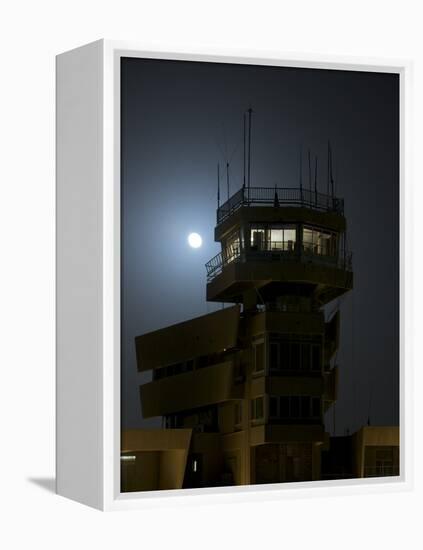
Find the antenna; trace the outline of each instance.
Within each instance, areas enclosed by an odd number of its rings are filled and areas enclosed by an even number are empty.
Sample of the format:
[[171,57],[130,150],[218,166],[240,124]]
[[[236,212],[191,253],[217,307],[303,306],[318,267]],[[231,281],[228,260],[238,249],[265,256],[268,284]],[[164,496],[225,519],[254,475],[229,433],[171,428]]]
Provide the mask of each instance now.
[[246,112],[244,112],[243,117],[243,187],[245,190],[246,182]]
[[315,203],[316,205],[317,203],[317,174],[318,162],[318,158],[316,155],[315,160],[315,166],[314,183]]
[[308,151],[308,165],[309,179],[309,183],[310,197],[311,195],[312,188],[311,177],[311,163],[310,152],[310,148]]
[[326,204],[329,208],[329,187],[330,169],[330,148],[329,139],[328,142],[328,176],[326,184]]
[[251,133],[252,113],[253,111],[251,107],[247,110],[249,117],[248,138],[248,188],[250,188],[251,180]]
[[302,147],[300,144],[299,153],[299,179],[300,189],[302,189]]
[[333,200],[334,197],[334,183],[332,165],[332,148],[331,150],[330,142],[328,142],[328,154],[329,158],[330,174],[331,194]]
[[217,203],[218,209],[220,206],[220,166],[218,162],[217,167]]
[[227,190],[228,202],[230,198],[230,192],[229,175],[229,162],[227,162],[226,165],[227,184]]
[[302,147],[300,144],[299,157],[299,178],[300,190],[301,202],[302,200],[302,160]]

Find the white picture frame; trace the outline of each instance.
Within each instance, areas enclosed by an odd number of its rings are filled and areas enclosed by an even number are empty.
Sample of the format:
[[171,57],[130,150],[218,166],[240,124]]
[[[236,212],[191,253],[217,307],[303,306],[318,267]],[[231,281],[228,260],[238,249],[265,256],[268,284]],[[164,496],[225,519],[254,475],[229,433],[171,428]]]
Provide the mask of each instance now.
[[[57,56],[57,392],[57,493],[87,505],[103,510],[114,510],[185,503],[243,501],[247,499],[271,499],[408,490],[412,485],[413,475],[412,406],[412,373],[408,305],[407,283],[410,279],[411,221],[407,207],[409,198],[410,140],[411,99],[410,94],[411,65],[409,61],[284,54],[280,52],[270,52],[264,57],[245,51],[148,52],[131,43],[100,40]],[[398,478],[362,479],[252,486],[129,493],[120,493],[120,133],[120,57],[207,61],[312,68],[393,72],[400,76],[400,189],[401,199],[400,226],[401,230],[400,349],[400,452],[401,474]]]

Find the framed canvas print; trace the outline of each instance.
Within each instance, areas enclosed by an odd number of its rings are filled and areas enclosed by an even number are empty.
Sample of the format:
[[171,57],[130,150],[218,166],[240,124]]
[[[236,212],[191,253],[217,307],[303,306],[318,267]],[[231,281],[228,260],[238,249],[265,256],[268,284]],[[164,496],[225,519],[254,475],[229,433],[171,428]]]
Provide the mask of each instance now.
[[266,59],[246,55],[181,52],[147,52],[131,44],[99,41],[57,57],[57,493],[105,510],[186,499],[238,499],[288,496],[300,490],[306,495],[408,487],[411,473],[407,416],[410,409],[404,353],[404,186],[409,65],[402,62],[321,59],[270,54]]

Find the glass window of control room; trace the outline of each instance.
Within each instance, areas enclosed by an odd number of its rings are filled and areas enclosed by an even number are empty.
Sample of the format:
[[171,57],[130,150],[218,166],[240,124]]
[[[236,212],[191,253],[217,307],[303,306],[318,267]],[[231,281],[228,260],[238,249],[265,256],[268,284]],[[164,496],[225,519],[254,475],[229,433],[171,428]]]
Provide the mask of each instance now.
[[284,251],[294,251],[296,240],[296,227],[292,225],[286,225],[274,224],[276,225],[261,226],[253,225],[251,228],[251,248],[255,250]]
[[224,253],[225,262],[229,263],[239,257],[240,253],[240,236],[238,232],[235,232],[227,238],[223,251]]
[[310,226],[303,226],[302,246],[304,251],[309,253],[326,256],[336,256],[337,250],[337,234],[328,230],[324,230]]

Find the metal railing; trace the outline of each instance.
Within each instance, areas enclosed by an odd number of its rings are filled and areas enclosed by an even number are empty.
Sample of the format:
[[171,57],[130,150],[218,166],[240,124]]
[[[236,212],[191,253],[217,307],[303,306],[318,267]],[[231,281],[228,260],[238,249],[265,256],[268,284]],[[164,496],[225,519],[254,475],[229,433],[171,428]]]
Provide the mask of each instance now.
[[259,205],[279,207],[277,206],[301,206],[316,210],[328,212],[332,211],[342,215],[344,210],[344,200],[317,192],[304,189],[296,188],[266,187],[243,187],[238,191],[217,209],[217,224],[222,222],[242,206]]
[[[339,268],[348,271],[352,271],[352,253],[343,249],[339,250],[338,254],[333,256],[313,252],[313,249],[306,247],[299,248],[294,241],[262,243],[259,249],[252,247],[248,250],[244,250],[231,248],[230,252],[220,252],[205,264],[207,272],[207,282],[211,282],[215,277],[219,275],[226,266],[234,262],[256,261],[260,262],[267,261],[297,261],[306,263],[310,262]],[[276,248],[275,245],[281,245]]]

